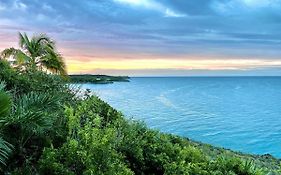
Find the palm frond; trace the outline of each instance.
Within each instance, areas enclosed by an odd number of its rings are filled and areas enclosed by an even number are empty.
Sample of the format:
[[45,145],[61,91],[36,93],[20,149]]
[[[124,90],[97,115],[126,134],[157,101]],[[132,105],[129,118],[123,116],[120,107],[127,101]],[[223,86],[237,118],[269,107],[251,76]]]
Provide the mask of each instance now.
[[66,74],[67,76],[66,67],[66,66],[64,62],[63,58],[60,54],[53,52],[49,52],[48,54],[41,58],[41,63],[45,68],[53,73],[65,76]]
[[12,65],[19,67],[24,65],[28,63],[29,62],[31,58],[22,51],[18,49],[13,48],[9,48],[2,51],[1,56],[6,59],[12,58],[12,60],[9,60]]
[[0,138],[0,164],[5,165],[6,165],[6,161],[8,158],[8,157],[12,151],[13,146],[7,142],[1,137]]
[[29,39],[26,34],[26,33],[23,34],[19,33],[19,46],[22,48],[27,49],[28,45],[30,45],[30,43]]
[[[7,117],[11,109],[11,99],[9,95],[4,91],[5,85],[3,82],[0,82],[0,117],[2,118]],[[7,163],[5,163],[8,158],[8,157],[12,150],[12,146],[1,137],[0,138],[0,164],[4,165]]]
[[6,85],[5,86],[5,82],[0,82],[0,92],[3,92]]
[[41,34],[37,36],[34,36],[33,38],[36,42],[36,44],[49,44],[52,49],[54,48],[54,42],[45,34]]
[[17,53],[19,50],[14,48],[9,48],[7,49],[6,49],[1,52],[1,56],[3,59],[7,59],[11,57],[15,57]]
[[15,60],[16,64],[20,66],[23,65],[27,64],[31,59],[30,57],[23,52],[19,50],[16,55]]
[[32,46],[32,51],[31,53],[33,57],[40,57],[48,53],[48,50],[46,50],[46,47],[51,48],[49,49],[54,50],[55,48],[54,42],[46,35],[44,34],[39,34],[41,35],[36,35],[31,38],[30,42],[31,48]]
[[17,100],[17,105],[21,108],[27,108],[28,110],[32,110],[34,109],[38,111],[45,110],[51,110],[56,109],[59,107],[58,98],[50,94],[46,93],[41,93],[31,92],[27,94],[22,96],[21,98]]
[[[30,40],[26,34],[26,33],[23,34],[19,33],[19,40],[20,38],[19,44],[22,49],[23,50],[30,55],[31,59],[32,58],[36,57],[36,50],[37,52],[35,45],[35,43]],[[32,59],[31,60],[32,62]]]
[[15,100],[15,108],[12,113],[12,114],[7,117],[3,118],[1,117],[0,123],[4,126],[18,126],[22,129],[21,134],[26,135],[38,134],[42,134],[46,131],[51,128],[52,124],[57,117],[57,113],[53,112],[60,108],[60,104],[58,103],[58,99],[54,96],[48,94],[38,93],[32,92],[26,95],[25,95],[20,98]]
[[0,117],[4,117],[8,115],[10,111],[11,107],[11,98],[5,91],[4,93],[4,88],[5,86],[1,81],[0,86]]

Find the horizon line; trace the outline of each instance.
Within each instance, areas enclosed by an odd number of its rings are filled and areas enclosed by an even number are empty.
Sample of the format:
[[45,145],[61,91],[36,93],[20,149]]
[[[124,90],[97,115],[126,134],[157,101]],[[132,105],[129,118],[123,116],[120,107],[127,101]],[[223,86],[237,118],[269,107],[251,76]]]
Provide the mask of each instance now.
[[127,75],[120,75],[104,74],[92,74],[86,73],[88,74],[69,74],[70,76],[73,75],[96,75],[103,76],[103,75],[107,76],[124,77],[142,78],[162,78],[171,77],[169,78],[178,77],[281,77],[281,75],[136,75],[138,76],[132,75],[133,76]]

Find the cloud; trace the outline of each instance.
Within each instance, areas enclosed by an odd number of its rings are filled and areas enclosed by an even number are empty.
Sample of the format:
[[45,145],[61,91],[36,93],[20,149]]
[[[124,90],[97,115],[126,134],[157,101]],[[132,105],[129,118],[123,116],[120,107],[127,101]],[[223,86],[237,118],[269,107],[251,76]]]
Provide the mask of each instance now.
[[27,5],[19,0],[15,0],[13,4],[13,9],[17,10],[21,10],[24,11],[28,8]]
[[6,8],[5,4],[0,2],[0,12],[6,10]]
[[50,5],[46,3],[44,3],[42,7],[42,9],[47,11],[50,12],[55,12],[55,9]]
[[184,17],[187,15],[183,14],[177,13],[167,8],[165,12],[165,16],[168,17]]
[[[262,0],[258,1],[250,0],[165,0],[158,1],[154,0],[73,0],[58,1],[47,0],[43,2],[38,0],[6,0],[0,2],[0,35],[17,35],[18,30],[29,34],[45,32],[55,39],[63,53],[70,59],[80,60],[86,62],[93,60],[136,60],[141,58],[152,59],[176,60],[180,58],[184,60],[208,58],[212,59],[227,60],[237,58],[251,60],[259,59],[264,60],[280,60],[281,50],[281,23],[281,0]],[[5,37],[5,44],[9,47],[9,43],[14,42],[15,38]],[[75,58],[71,58],[74,54]]]
[[253,8],[258,8],[269,7],[273,7],[280,6],[280,2],[281,2],[280,0],[258,0],[260,1],[252,0],[239,0],[240,2],[241,3],[242,3],[248,7]]
[[154,10],[159,12],[163,14],[164,14],[165,17],[184,17],[187,15],[179,13],[178,13],[171,9],[158,2],[151,0],[114,0],[115,2],[129,5],[133,6],[142,7],[150,10]]
[[252,15],[250,14],[251,12],[253,16],[253,13],[270,13],[270,11],[280,11],[281,5],[281,0],[258,0],[260,1],[254,0],[232,0],[226,1],[216,0],[212,2],[212,6],[216,12],[227,15],[231,15],[235,14],[238,15],[242,13],[246,13]]

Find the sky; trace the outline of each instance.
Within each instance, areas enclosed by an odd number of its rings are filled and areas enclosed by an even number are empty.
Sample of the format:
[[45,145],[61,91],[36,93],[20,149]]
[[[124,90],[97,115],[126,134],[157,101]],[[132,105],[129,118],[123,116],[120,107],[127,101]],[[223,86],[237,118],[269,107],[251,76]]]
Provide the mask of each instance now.
[[58,51],[63,54],[69,74],[83,74],[87,73],[138,76],[230,76],[234,75],[245,76],[259,75],[263,76],[274,75],[281,75],[281,0],[56,0],[0,0],[0,50],[10,47],[18,47],[18,32],[25,32],[30,36],[36,34],[45,33],[56,41]]

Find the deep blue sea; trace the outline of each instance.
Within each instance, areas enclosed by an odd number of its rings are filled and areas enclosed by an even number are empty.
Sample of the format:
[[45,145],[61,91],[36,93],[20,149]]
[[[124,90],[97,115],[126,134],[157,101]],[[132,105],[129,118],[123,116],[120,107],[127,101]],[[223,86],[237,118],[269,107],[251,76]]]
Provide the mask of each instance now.
[[191,138],[191,139],[247,153],[262,154],[268,153],[280,158],[281,156],[281,77],[168,77],[164,78],[131,78],[131,82],[124,82],[98,85],[94,84],[84,84],[81,88],[89,88],[94,92],[102,99],[117,109],[123,112],[127,117],[141,120],[145,122],[149,127],[158,129],[164,132],[171,133]]

